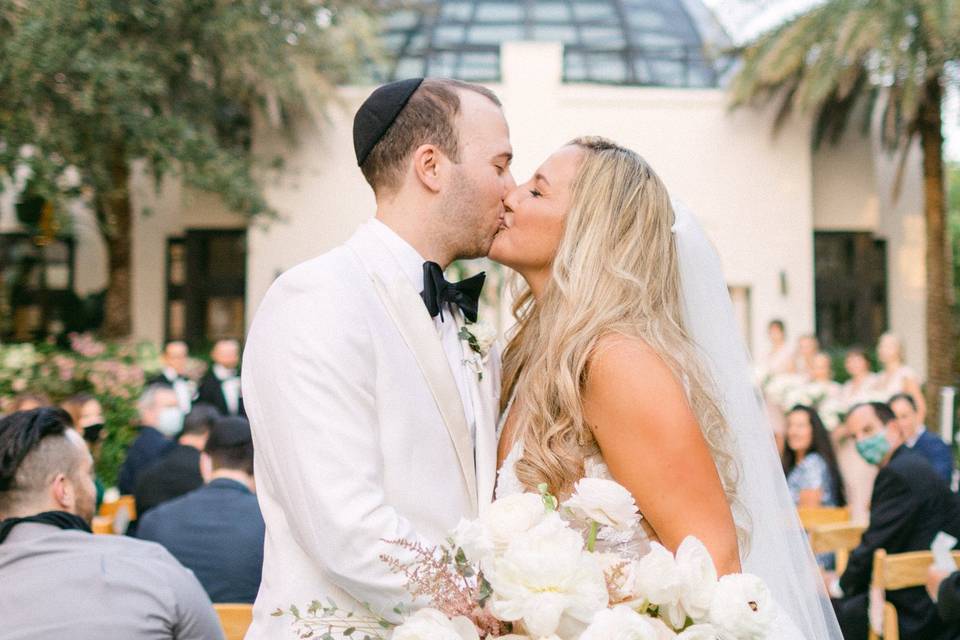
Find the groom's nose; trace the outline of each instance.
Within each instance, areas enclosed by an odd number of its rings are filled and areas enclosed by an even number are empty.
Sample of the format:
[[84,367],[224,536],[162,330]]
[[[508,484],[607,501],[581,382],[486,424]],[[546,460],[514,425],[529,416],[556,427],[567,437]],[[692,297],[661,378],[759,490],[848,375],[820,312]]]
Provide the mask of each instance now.
[[503,178],[503,197],[504,201],[511,192],[516,189],[516,183],[512,173],[509,168],[508,168]]

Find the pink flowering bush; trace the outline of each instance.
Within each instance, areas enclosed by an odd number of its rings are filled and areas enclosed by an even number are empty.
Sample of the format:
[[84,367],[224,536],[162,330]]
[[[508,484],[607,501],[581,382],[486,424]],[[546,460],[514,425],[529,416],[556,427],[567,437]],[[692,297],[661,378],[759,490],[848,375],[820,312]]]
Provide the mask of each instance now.
[[155,349],[149,345],[127,345],[101,342],[89,334],[69,334],[69,347],[48,342],[0,345],[0,413],[8,412],[15,396],[24,392],[46,394],[56,404],[77,393],[91,393],[103,405],[107,436],[99,452],[98,475],[107,486],[114,484],[127,447],[134,436],[137,415],[136,402],[145,382],[144,367],[156,359]]

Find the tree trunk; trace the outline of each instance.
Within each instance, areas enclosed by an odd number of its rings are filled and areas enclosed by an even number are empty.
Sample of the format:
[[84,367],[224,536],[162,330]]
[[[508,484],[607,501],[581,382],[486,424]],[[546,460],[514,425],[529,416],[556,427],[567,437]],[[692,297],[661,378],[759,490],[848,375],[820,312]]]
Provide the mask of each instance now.
[[106,234],[105,238],[108,252],[108,282],[104,306],[104,320],[102,331],[104,337],[118,339],[129,337],[132,331],[131,296],[132,279],[131,268],[131,245],[132,205],[130,200],[129,183],[130,171],[123,145],[115,145],[110,160],[110,171],[111,185],[110,190],[99,198]]
[[924,106],[921,112],[919,127],[923,156],[924,199],[926,251],[926,323],[927,369],[926,397],[928,405],[927,425],[934,430],[938,429],[940,411],[939,394],[941,387],[956,383],[956,346],[951,306],[952,302],[952,258],[949,246],[945,210],[945,182],[942,152],[944,142],[941,115],[943,91],[937,78],[928,81],[925,88]]

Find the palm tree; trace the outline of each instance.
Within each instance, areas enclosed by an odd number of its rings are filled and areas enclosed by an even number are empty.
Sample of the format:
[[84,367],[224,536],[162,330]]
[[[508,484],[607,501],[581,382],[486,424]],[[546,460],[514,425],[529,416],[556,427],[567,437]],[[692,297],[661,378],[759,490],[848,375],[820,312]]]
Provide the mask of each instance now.
[[900,168],[894,189],[897,194],[907,151],[918,136],[922,151],[926,241],[927,403],[935,411],[939,389],[955,380],[956,344],[952,313],[952,271],[946,219],[942,119],[942,106],[948,84],[957,84],[957,67],[960,60],[960,3],[955,0],[829,0],[760,36],[741,49],[742,65],[731,86],[733,107],[778,101],[777,127],[794,111],[812,114],[815,120],[814,145],[841,140],[854,113],[865,113],[864,132],[876,116],[880,118],[881,139],[888,151],[900,153]]

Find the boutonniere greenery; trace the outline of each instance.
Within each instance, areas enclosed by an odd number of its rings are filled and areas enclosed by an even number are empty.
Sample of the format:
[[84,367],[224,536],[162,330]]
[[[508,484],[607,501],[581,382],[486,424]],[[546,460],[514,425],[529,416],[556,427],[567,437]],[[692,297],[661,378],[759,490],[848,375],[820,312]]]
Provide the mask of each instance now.
[[478,376],[478,380],[482,380],[484,364],[491,348],[497,337],[497,332],[491,325],[481,322],[464,324],[459,330],[458,337],[466,343],[475,355],[464,362],[471,367]]

